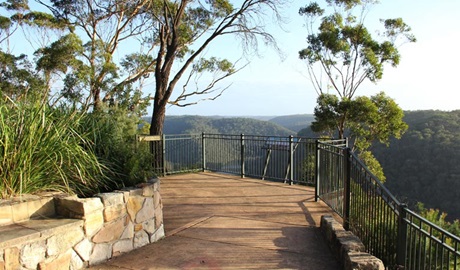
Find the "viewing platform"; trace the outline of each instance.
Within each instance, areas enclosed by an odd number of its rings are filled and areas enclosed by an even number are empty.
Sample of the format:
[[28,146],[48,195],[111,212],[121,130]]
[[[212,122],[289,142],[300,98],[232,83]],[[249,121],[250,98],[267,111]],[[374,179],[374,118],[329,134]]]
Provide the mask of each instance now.
[[161,178],[161,190],[166,238],[115,258],[102,265],[94,265],[91,269],[264,269],[341,269],[340,265],[329,248],[319,228],[322,214],[334,216],[336,220],[341,220],[331,209],[322,202],[314,202],[314,188],[298,185],[291,185],[224,174],[207,173],[173,175]]

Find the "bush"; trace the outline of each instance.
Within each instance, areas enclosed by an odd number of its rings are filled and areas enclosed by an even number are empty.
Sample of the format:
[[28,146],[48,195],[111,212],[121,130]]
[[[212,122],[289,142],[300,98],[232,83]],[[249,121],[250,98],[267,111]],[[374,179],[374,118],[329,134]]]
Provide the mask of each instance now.
[[136,143],[136,134],[140,133],[139,127],[141,119],[136,115],[125,110],[112,107],[101,111],[90,113],[86,119],[86,123],[82,127],[82,131],[91,130],[91,139],[94,143],[94,151],[98,158],[103,161],[106,167],[110,168],[109,178],[112,180],[109,189],[115,189],[127,186],[132,186],[140,182],[143,182],[155,175],[152,166],[152,158],[148,143]]
[[110,170],[100,163],[98,158],[92,150],[94,145],[89,139],[89,133],[78,132],[87,115],[73,111],[65,111],[50,108],[39,101],[32,101],[25,99],[14,101],[3,95],[0,99],[0,197],[5,198],[26,193],[35,193],[43,191],[60,191],[77,194],[81,196],[91,195],[107,187],[108,179],[106,174]]

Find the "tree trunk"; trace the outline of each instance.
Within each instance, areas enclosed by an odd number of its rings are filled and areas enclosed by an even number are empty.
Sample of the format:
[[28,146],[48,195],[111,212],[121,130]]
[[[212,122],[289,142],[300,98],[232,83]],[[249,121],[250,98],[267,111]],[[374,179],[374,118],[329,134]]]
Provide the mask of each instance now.
[[[150,135],[163,135],[163,129],[166,111],[166,107],[156,100],[155,99],[151,122],[150,131]],[[150,148],[153,160],[152,161],[152,165],[154,170],[157,175],[163,175],[165,172],[164,168],[163,145],[163,140],[155,141],[150,142]]]

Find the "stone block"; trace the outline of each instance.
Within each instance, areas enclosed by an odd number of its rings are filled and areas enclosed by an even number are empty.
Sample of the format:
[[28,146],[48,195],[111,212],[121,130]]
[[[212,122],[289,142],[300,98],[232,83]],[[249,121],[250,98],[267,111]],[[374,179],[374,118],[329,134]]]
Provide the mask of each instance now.
[[385,268],[383,262],[379,259],[367,253],[361,252],[350,252],[344,262],[344,269],[349,270],[384,270]]
[[73,250],[71,252],[70,269],[73,270],[81,269],[85,267],[85,263],[79,255]]
[[154,199],[154,208],[157,209],[158,207],[162,207],[162,201],[161,194],[157,191],[156,190],[153,197]]
[[130,221],[128,221],[122,234],[120,238],[121,239],[132,239],[134,236],[134,224]]
[[129,196],[132,197],[139,196],[143,196],[143,190],[140,188],[127,188],[129,189],[125,190],[129,192]]
[[154,190],[154,185],[150,184],[148,184],[142,187],[142,196],[147,197],[152,197],[154,196],[155,188]]
[[94,235],[96,233],[103,227],[104,221],[103,215],[102,211],[97,211],[90,214],[88,214],[84,217],[85,219],[84,227],[86,236],[90,237]]
[[106,223],[103,228],[96,233],[92,239],[93,243],[105,243],[114,241],[120,239],[121,236],[125,228],[125,220],[123,219],[119,219],[115,221],[110,223]]
[[14,224],[22,221],[25,221],[29,219],[29,216],[27,204],[26,202],[18,202],[20,203],[15,203],[11,204],[12,214]]
[[54,199],[51,197],[45,197],[36,200],[32,200],[27,202],[28,212],[28,214],[30,218],[51,217],[55,216],[55,208]]
[[130,196],[129,195],[129,191],[126,191],[120,190],[118,191],[114,191],[117,193],[123,194],[124,203],[126,204],[127,203]]
[[83,261],[88,261],[90,260],[90,256],[92,252],[93,248],[93,243],[86,238],[73,247],[75,251]]
[[133,239],[124,239],[119,241],[118,241],[113,245],[112,256],[117,256],[123,253],[125,253],[133,250],[134,246],[133,243]]
[[124,197],[122,193],[112,192],[108,193],[105,193],[97,194],[96,197],[99,197],[101,200],[104,206],[105,207],[117,205],[122,204],[124,204]]
[[7,225],[13,223],[13,211],[10,204],[5,204],[7,205],[0,205],[0,226],[5,225]]
[[114,205],[106,206],[104,210],[103,211],[104,222],[109,222],[116,219],[124,217],[126,214],[127,213],[125,204],[118,204]]
[[43,261],[45,260],[46,252],[46,244],[44,240],[42,241],[34,242],[27,244],[23,246],[20,252],[20,261],[21,265],[27,268],[32,269],[36,269],[38,264]]
[[156,242],[165,237],[164,225],[161,225],[150,237],[150,243],[152,243]]
[[155,227],[158,228],[163,224],[163,212],[161,208],[157,208],[156,210],[155,208]]
[[38,269],[41,270],[66,270],[70,269],[71,257],[71,250],[66,251],[68,252],[63,253],[56,257],[51,257],[49,258],[44,262],[39,263],[39,265]]
[[56,199],[59,206],[59,211],[58,209],[58,213],[65,216],[69,214],[71,218],[81,218],[86,215],[90,214],[97,211],[102,211],[103,205],[100,198],[95,197],[91,198],[85,198],[83,199],[71,196],[73,197],[58,198]]
[[135,196],[131,197],[131,195],[128,199],[127,206],[127,211],[130,217],[133,222],[136,220],[136,216],[140,209],[141,210],[142,209],[144,202],[145,198],[139,196]]
[[156,229],[155,224],[155,220],[153,219],[146,221],[142,224],[143,229],[150,235],[155,232]]
[[20,259],[20,253],[19,248],[15,247],[10,247],[12,248],[6,248],[4,251],[4,259],[5,269],[20,269],[20,262],[19,257]]
[[134,242],[134,248],[136,249],[146,245],[149,244],[150,241],[149,236],[146,232],[142,230],[142,231],[137,232],[135,233]]
[[58,254],[70,249],[78,243],[82,241],[85,237],[83,231],[79,228],[73,228],[64,233],[57,234],[50,237],[47,241],[47,255],[50,256],[58,255]]
[[106,261],[111,258],[112,252],[112,245],[110,244],[105,243],[101,243],[99,244],[95,244],[89,261],[89,265],[93,265]]
[[0,205],[0,226],[3,225],[11,224],[13,223],[13,219],[12,208],[10,204],[6,204],[4,205]]
[[134,232],[137,232],[144,229],[143,224],[135,224],[134,227]]
[[154,204],[153,198],[149,197],[147,199],[146,197],[142,207],[138,212],[136,216],[135,222],[137,223],[141,223],[148,220],[152,219],[155,217]]

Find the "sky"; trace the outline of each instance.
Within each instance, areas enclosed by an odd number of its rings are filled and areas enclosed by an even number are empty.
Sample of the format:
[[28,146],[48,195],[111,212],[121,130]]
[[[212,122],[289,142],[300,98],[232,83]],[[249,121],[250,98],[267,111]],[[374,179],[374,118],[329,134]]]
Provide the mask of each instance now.
[[[395,100],[403,110],[427,110],[431,109],[448,111],[460,109],[460,87],[457,82],[460,75],[460,54],[457,49],[460,43],[460,0],[382,0],[380,4],[373,7],[365,22],[371,24],[378,23],[379,19],[401,17],[411,28],[417,39],[417,43],[408,43],[400,46],[401,61],[398,67],[387,66],[384,71],[383,79],[376,84],[366,83],[359,88],[357,95],[372,95],[382,91]],[[253,57],[246,68],[226,80],[223,86],[231,85],[221,97],[213,101],[206,101],[195,105],[182,108],[173,106],[167,108],[167,115],[218,115],[241,116],[269,116],[299,114],[312,114],[315,106],[317,95],[307,75],[305,63],[298,59],[298,51],[307,47],[304,20],[298,13],[299,8],[310,2],[294,0],[282,12],[290,21],[282,27],[286,30],[273,25],[269,29],[277,39],[284,55],[284,61],[274,50],[267,48],[260,48],[260,57]],[[230,41],[226,41],[213,48],[219,54],[225,55],[229,50],[238,53],[237,46]]]

